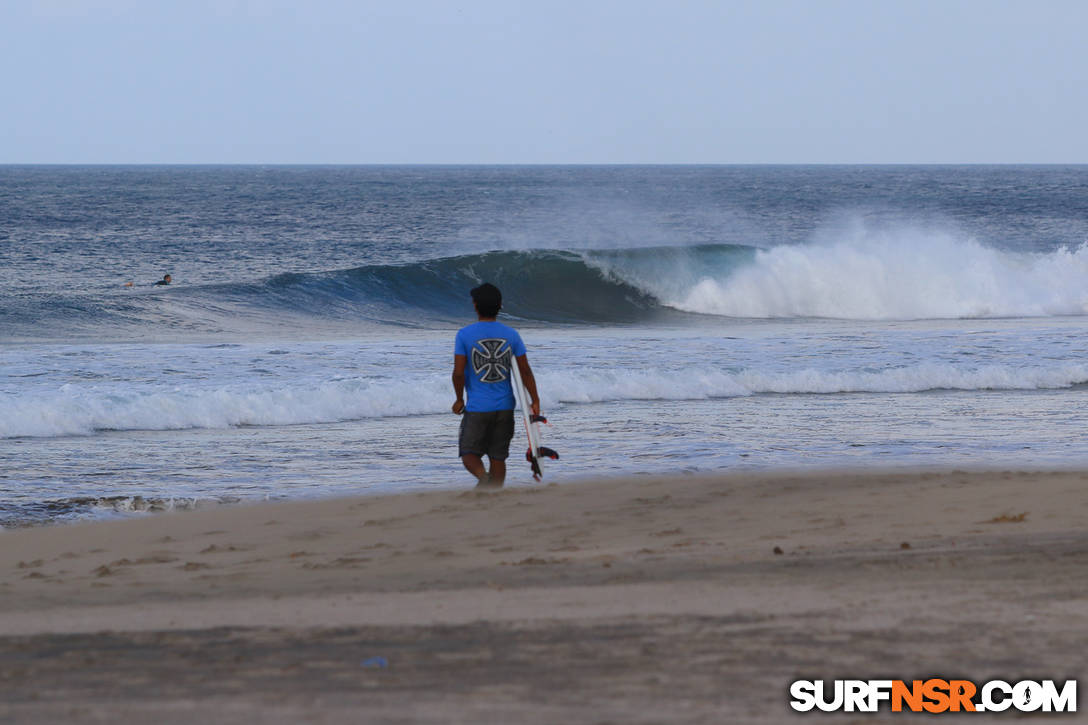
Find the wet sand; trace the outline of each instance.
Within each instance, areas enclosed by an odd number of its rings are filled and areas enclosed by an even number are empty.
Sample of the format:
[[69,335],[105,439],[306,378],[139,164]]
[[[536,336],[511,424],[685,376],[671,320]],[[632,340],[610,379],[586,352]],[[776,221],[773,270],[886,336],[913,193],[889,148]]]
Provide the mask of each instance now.
[[[549,723],[774,723],[801,719],[789,709],[788,685],[794,679],[963,677],[969,679],[1083,679],[1088,636],[1088,472],[907,472],[615,479],[513,489],[490,495],[464,491],[231,507],[121,521],[0,532],[0,722],[294,723],[298,722]],[[867,715],[841,715],[833,721],[867,722]]]

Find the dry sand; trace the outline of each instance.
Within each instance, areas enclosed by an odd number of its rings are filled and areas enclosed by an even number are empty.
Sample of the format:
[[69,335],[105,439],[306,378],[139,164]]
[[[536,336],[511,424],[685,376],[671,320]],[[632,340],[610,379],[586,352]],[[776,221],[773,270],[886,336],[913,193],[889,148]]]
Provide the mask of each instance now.
[[[517,489],[491,494],[448,492],[233,507],[120,521],[0,532],[0,722],[306,723],[776,723],[829,717],[791,712],[787,686],[795,679],[956,676],[971,679],[1083,679],[1088,642],[1088,473],[964,472],[906,473],[831,473],[609,480]],[[884,713],[879,721],[911,722],[912,718]],[[831,721],[866,722],[866,717],[842,715]]]

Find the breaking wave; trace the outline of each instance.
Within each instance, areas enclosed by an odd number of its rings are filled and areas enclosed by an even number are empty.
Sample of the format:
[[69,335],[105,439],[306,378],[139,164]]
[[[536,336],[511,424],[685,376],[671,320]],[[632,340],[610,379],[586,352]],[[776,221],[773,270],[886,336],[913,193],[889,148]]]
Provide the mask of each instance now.
[[[168,430],[311,424],[380,417],[449,414],[449,377],[436,375],[395,383],[357,379],[334,381],[317,385],[283,384],[273,387],[166,388],[159,390],[104,389],[69,386],[53,391],[0,399],[0,438],[77,436],[117,430]],[[718,369],[673,371],[580,368],[576,373],[555,371],[538,374],[546,406],[628,400],[692,400],[769,394],[914,393],[938,390],[1035,390],[1067,388],[1088,383],[1088,364],[1027,367],[996,365],[971,368],[944,363],[929,363],[873,371],[821,371],[810,369],[781,372]]]
[[619,323],[649,320],[677,311],[735,318],[827,318],[872,320],[1066,316],[1088,314],[1088,245],[1046,253],[1011,253],[939,233],[902,232],[864,235],[830,243],[762,248],[733,245],[710,245],[586,251],[545,250],[492,252],[402,265],[370,266],[319,275],[281,275],[242,293],[247,297],[317,314],[362,313],[373,319],[394,321],[407,319],[460,320],[471,310],[465,290],[487,280],[503,289],[505,313],[522,320],[570,323]]
[[242,292],[244,296],[318,314],[362,311],[371,318],[395,321],[424,313],[428,319],[462,319],[471,310],[465,290],[483,281],[495,282],[504,292],[504,311],[517,319],[569,323],[620,323],[646,320],[676,311],[739,318],[926,319],[1088,315],[1088,245],[1046,253],[1012,253],[934,233],[903,233],[898,235],[868,236],[826,244],[761,248],[733,245],[711,245],[590,251],[547,250],[492,252],[403,265],[371,266],[318,275],[282,275]]
[[753,261],[725,276],[706,275],[684,293],[668,301],[678,309],[705,314],[747,318],[825,318],[875,320],[1067,316],[1088,314],[1088,245],[1046,253],[1012,253],[939,234],[900,234],[804,246],[782,246],[755,251]]
[[315,320],[422,326],[462,321],[473,313],[467,290],[487,280],[504,290],[504,312],[517,320],[572,324],[617,324],[682,319],[685,314],[739,318],[826,318],[872,320],[1060,316],[1088,314],[1088,245],[1046,253],[1011,253],[938,233],[862,234],[828,243],[761,248],[739,245],[709,245],[603,250],[497,251],[400,264],[372,265],[326,272],[280,274],[254,283],[199,285],[144,292],[111,291],[94,296],[21,295],[0,300],[0,321],[10,337],[141,329],[214,331],[285,325],[304,326]]

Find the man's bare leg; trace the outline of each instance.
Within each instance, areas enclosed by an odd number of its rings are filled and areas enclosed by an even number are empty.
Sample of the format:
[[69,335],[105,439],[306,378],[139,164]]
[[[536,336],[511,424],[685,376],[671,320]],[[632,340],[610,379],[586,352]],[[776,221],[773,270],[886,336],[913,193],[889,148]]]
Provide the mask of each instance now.
[[506,474],[506,460],[497,461],[497,460],[490,459],[490,482],[492,486],[498,487],[503,485]]
[[463,464],[466,470],[476,477],[479,486],[486,486],[490,484],[490,478],[484,465],[481,456],[470,454],[464,454],[461,458]]

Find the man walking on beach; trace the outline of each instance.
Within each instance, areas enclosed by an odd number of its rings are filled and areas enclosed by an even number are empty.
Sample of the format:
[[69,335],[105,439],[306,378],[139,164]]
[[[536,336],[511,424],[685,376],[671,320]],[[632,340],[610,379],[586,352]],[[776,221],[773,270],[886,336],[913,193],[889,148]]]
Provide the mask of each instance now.
[[[525,346],[516,330],[495,320],[503,302],[500,290],[492,284],[484,283],[470,291],[479,321],[459,330],[456,337],[452,382],[457,397],[451,409],[456,414],[463,415],[459,435],[459,454],[465,468],[477,478],[479,488],[501,488],[506,472],[506,460],[514,430],[514,395],[511,382],[511,364],[515,361],[531,401],[532,414],[539,415],[540,405],[534,377],[527,359]],[[489,458],[490,470],[482,463],[485,455]],[[468,396],[467,405],[464,398],[466,391]]]

